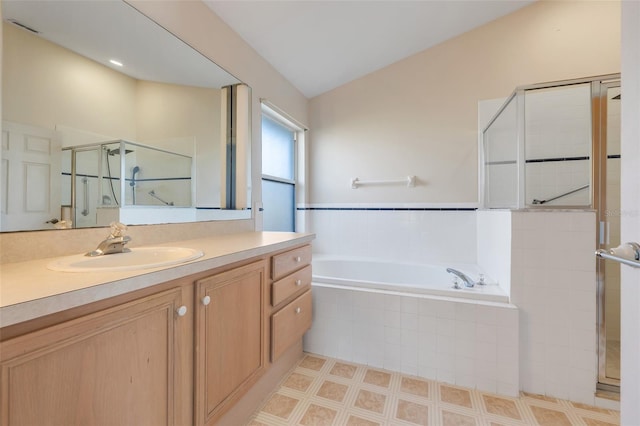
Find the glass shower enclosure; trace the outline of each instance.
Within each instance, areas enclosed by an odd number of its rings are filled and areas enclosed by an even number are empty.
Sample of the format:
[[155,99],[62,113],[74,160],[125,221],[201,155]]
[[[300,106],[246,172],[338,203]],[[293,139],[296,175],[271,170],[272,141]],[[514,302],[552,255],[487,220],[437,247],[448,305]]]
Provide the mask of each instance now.
[[[594,209],[597,213],[597,248],[609,249],[620,244],[619,216],[620,212],[620,76],[616,74],[588,78],[518,87],[509,97],[482,132],[481,161],[481,197],[484,208],[528,209],[546,209],[571,208]],[[616,391],[619,387],[620,307],[620,293],[619,264],[605,264],[602,259],[597,259],[599,346],[599,389]]]
[[193,175],[193,162],[191,157],[157,148],[123,140],[118,140],[96,144],[71,147],[63,149],[62,166],[63,202],[70,210],[74,228],[102,226],[109,223],[118,209],[144,206],[161,208],[178,207],[192,207],[194,198]]

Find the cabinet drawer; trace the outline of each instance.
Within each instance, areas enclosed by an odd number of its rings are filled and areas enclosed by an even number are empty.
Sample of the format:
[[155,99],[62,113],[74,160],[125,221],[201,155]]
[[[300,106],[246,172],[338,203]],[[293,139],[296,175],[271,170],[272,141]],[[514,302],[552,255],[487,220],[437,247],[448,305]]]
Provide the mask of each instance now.
[[312,319],[312,303],[311,290],[307,290],[303,295],[294,300],[272,316],[271,323],[272,327],[271,340],[271,355],[272,361],[275,361],[282,353],[299,339],[310,328]]
[[300,270],[273,283],[271,295],[272,297],[272,305],[276,306],[296,293],[308,288],[311,283],[312,273],[311,265],[308,265]]
[[278,279],[287,275],[294,271],[295,271],[310,263],[312,256],[312,250],[310,245],[305,245],[307,246],[300,247],[272,257],[272,269],[271,271],[272,279]]

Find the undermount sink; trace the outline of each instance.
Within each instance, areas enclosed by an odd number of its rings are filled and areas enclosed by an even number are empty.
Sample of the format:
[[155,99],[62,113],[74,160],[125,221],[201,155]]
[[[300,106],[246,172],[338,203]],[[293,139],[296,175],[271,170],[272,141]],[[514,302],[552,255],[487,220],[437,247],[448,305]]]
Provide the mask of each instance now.
[[126,252],[92,257],[88,257],[82,254],[64,257],[54,260],[47,265],[47,268],[55,271],[70,272],[126,271],[145,269],[175,265],[194,260],[205,254],[200,250],[178,247],[140,247],[133,248]]

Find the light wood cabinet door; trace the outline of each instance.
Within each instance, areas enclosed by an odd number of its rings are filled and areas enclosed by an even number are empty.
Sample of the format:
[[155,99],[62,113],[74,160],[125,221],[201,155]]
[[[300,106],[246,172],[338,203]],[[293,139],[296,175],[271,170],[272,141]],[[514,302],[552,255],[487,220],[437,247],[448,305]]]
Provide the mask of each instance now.
[[[183,288],[175,288],[15,338],[2,343],[0,347],[1,372],[0,405],[1,425],[170,425],[191,422],[185,407],[176,408],[188,383],[175,372],[188,373],[189,353],[181,337],[192,328],[187,314],[180,316],[177,312],[183,304]],[[187,362],[187,369],[178,363]]]
[[272,315],[271,321],[272,325],[271,336],[271,360],[275,361],[292,345],[301,338],[307,330],[311,327],[312,319],[312,295],[311,290],[307,290],[306,292],[288,304],[279,311]]
[[266,261],[258,261],[196,282],[196,358],[195,365],[196,403],[195,410],[196,424],[212,424],[243,395],[253,385],[266,369],[267,357],[266,324],[265,311],[268,300],[266,289]]

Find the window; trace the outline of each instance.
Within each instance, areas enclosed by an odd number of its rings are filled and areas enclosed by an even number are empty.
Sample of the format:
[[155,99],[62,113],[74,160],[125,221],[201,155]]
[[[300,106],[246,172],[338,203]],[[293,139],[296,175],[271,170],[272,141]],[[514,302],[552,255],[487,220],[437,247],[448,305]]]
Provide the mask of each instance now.
[[263,114],[262,119],[262,187],[263,217],[263,230],[268,231],[295,231],[296,187],[296,140],[297,130],[276,119],[272,114],[267,115]]

